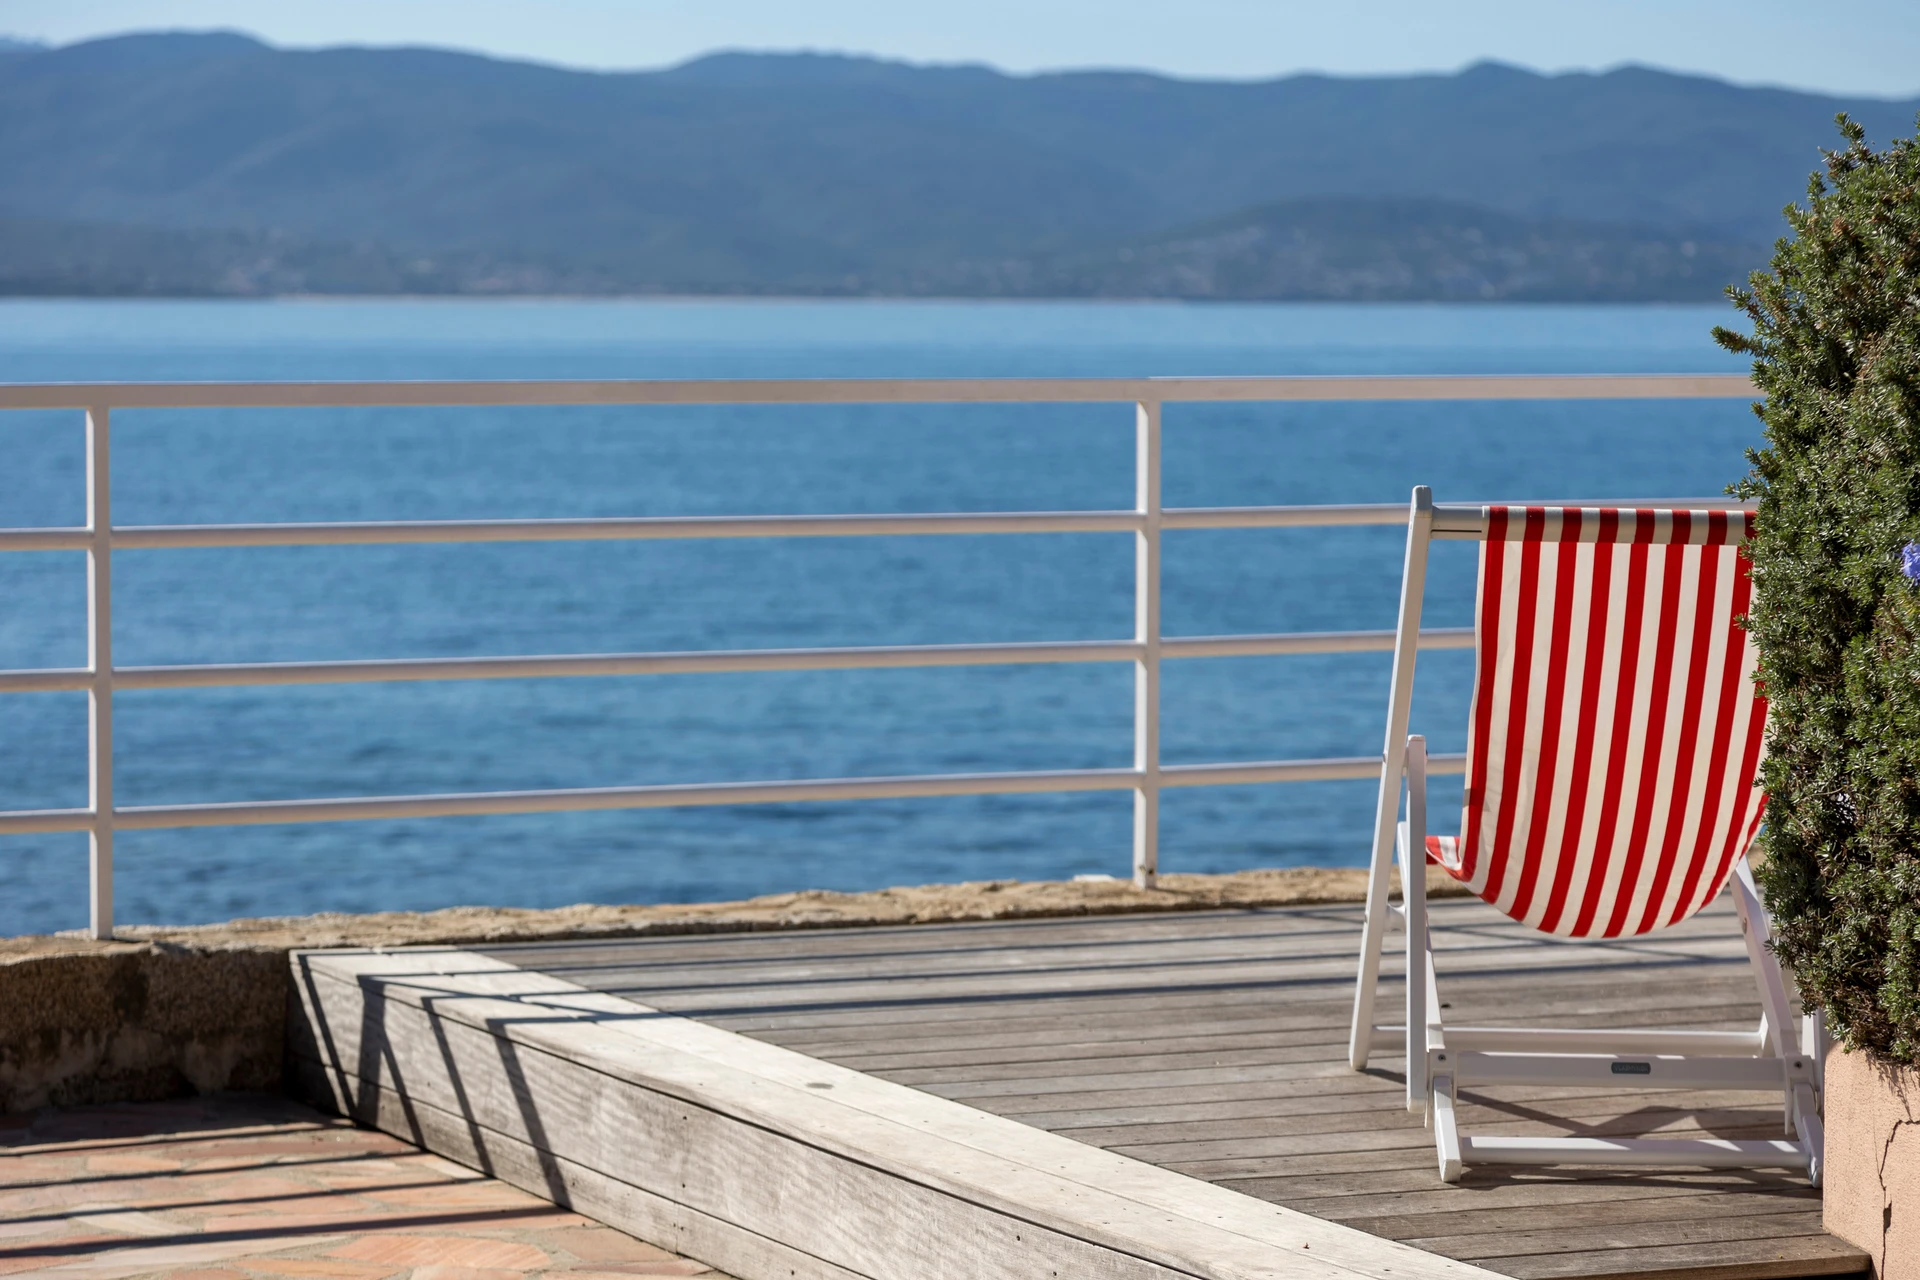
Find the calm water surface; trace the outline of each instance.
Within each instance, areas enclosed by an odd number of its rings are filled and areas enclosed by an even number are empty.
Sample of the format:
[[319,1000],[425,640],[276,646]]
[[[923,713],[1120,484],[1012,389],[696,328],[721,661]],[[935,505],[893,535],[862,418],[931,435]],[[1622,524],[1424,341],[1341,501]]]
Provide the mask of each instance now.
[[[1707,334],[1728,313],[1713,307],[1395,307],[817,302],[377,302],[337,303],[0,302],[0,380],[917,376],[1738,371]],[[1131,633],[1131,543],[1126,535],[121,552],[115,559],[115,652],[121,664],[1108,638]],[[114,415],[117,523],[1114,508],[1132,503],[1130,407],[915,407],[127,412]],[[127,693],[117,700],[120,804],[767,778],[1127,765],[1131,750],[1131,669],[1093,665]],[[1131,803],[1122,793],[125,833],[118,840],[120,919],[183,922],[310,911],[710,899],[781,890],[1126,871]],[[1416,482],[1449,499],[1712,495],[1741,472],[1758,424],[1739,402],[1170,406],[1165,413],[1165,503],[1182,506],[1403,500]],[[1167,634],[1388,627],[1394,616],[1401,534],[1365,529],[1168,534],[1163,608]],[[1383,654],[1169,663],[1163,725],[1167,762],[1364,754],[1378,749],[1387,665]],[[1164,798],[1163,868],[1186,871],[1363,860],[1370,783],[1176,790]],[[85,805],[84,696],[0,694],[0,809]],[[77,552],[0,555],[0,667],[84,665],[84,572]],[[0,413],[0,525],[79,524],[84,518],[77,414]],[[84,837],[0,837],[0,934],[84,924]],[[1423,657],[1416,725],[1443,751],[1463,748],[1468,654]],[[1428,612],[1433,626],[1471,622],[1471,547],[1442,543]]]

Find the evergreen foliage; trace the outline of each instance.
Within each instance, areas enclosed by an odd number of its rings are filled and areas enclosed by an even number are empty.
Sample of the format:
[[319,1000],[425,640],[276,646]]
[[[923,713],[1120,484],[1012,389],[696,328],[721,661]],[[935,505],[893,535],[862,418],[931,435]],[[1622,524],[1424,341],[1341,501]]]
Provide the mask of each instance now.
[[1920,138],[1896,140],[1884,153],[1867,146],[1863,128],[1842,114],[1838,123],[1848,145],[1827,155],[1825,176],[1813,175],[1806,206],[1785,210],[1794,237],[1779,241],[1770,267],[1730,294],[1752,323],[1751,336],[1716,328],[1721,345],[1753,356],[1768,444],[1750,455],[1753,470],[1737,491],[1759,500],[1751,618],[1771,713],[1769,754],[1762,779],[1770,795],[1759,876],[1776,923],[1776,951],[1793,967],[1808,1005],[1822,1008],[1846,1044],[1903,1064],[1920,1060],[1920,553],[1906,554],[1920,539]]

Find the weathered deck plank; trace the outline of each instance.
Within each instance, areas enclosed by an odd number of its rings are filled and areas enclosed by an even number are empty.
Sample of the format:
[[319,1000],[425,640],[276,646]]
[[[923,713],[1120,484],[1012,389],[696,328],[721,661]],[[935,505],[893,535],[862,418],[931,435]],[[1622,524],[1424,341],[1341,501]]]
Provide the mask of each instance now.
[[[497,959],[804,1053],[1229,1188],[1525,1280],[1585,1277],[1744,1280],[1859,1272],[1865,1256],[1819,1230],[1819,1195],[1786,1173],[1731,1171],[1612,1172],[1477,1168],[1453,1188],[1438,1182],[1430,1139],[1405,1107],[1392,1053],[1381,1053],[1365,1075],[1345,1068],[1345,1035],[1358,914],[1353,908],[1322,907],[1162,916],[547,944],[482,949]],[[1459,1024],[1551,1020],[1563,1025],[1751,1027],[1759,1012],[1731,912],[1721,903],[1679,929],[1646,941],[1548,943],[1474,902],[1433,903],[1448,1014]],[[1772,1136],[1780,1131],[1779,1107],[1749,1094],[1669,1094],[1571,1087],[1502,1089],[1461,1095],[1463,1124],[1508,1133]],[[1390,960],[1383,1010],[1400,1000]]]
[[1133,1280],[1478,1280],[1496,1273],[1255,1199],[911,1088],[456,948],[306,953],[297,957],[296,1079],[338,1108],[565,1204],[594,1205],[607,1222],[701,1244],[695,1254],[754,1280],[970,1280],[1042,1276]]

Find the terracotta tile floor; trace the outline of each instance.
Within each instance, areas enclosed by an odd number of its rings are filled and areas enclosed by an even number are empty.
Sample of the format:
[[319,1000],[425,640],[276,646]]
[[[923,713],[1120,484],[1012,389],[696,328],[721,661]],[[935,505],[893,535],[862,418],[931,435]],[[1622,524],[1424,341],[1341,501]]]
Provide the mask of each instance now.
[[538,1276],[584,1280],[628,1280],[635,1276],[722,1276],[703,1265],[624,1235],[379,1133],[364,1131],[281,1098],[259,1095],[224,1095],[176,1102],[79,1108],[0,1118],[0,1276],[167,1277],[173,1280],[254,1280],[297,1277],[339,1280],[515,1280]]

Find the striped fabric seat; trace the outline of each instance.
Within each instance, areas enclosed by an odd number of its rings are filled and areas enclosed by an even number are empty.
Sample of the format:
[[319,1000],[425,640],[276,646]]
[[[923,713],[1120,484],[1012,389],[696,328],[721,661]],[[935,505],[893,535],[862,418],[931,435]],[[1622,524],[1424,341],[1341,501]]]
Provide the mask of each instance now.
[[1469,733],[1465,803],[1458,837],[1428,837],[1428,857],[1508,916],[1545,932],[1574,938],[1642,934],[1684,921],[1718,894],[1756,834],[1765,801],[1755,782],[1762,757],[1766,704],[1753,683],[1756,649],[1736,619],[1748,610],[1752,585],[1741,545],[1752,533],[1750,512],[1492,507],[1481,552],[1476,626],[1478,657]]
[[[1441,505],[1420,485],[1409,502],[1407,545],[1349,1045],[1349,1066],[1364,1071],[1378,1048],[1403,1051],[1407,1109],[1429,1122],[1441,1180],[1454,1183],[1474,1164],[1797,1169],[1817,1187],[1825,1164],[1819,1065],[1827,1045],[1818,1013],[1802,1018],[1770,942],[1771,920],[1743,857],[1758,829],[1765,800],[1757,785],[1767,709],[1753,680],[1756,650],[1737,620],[1749,609],[1751,582],[1743,549],[1753,522],[1745,511]],[[1641,934],[1682,922],[1728,888],[1764,1015],[1753,1031],[1659,1026],[1626,1028],[1451,1025],[1441,987],[1445,966],[1422,867],[1434,861],[1503,913],[1541,932],[1582,939]],[[1789,1126],[1783,1138],[1465,1133],[1455,1105],[1470,1090],[1511,1085],[1561,1089],[1577,1084],[1601,1092],[1634,1088],[1743,1091],[1779,1097]],[[1475,688],[1464,760],[1466,796],[1458,838],[1429,836],[1429,778],[1441,764],[1409,725],[1430,545],[1439,538],[1481,542]],[[1405,938],[1400,1022],[1375,1020],[1387,933],[1396,926]],[[1499,975],[1520,997],[1533,982],[1530,967],[1516,963]],[[1400,869],[1397,905],[1389,872]]]

